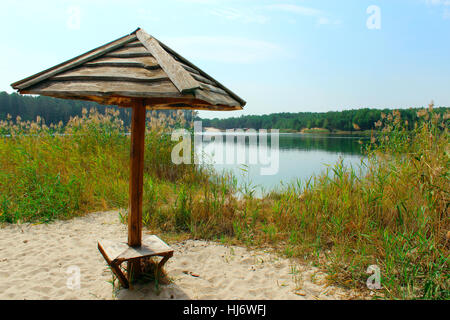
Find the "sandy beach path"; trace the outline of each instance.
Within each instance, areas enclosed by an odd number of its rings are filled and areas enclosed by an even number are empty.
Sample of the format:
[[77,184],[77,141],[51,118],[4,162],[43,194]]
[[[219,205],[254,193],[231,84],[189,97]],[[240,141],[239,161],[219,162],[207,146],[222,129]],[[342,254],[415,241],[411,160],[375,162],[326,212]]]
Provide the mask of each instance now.
[[[122,289],[114,295],[111,283],[111,273],[97,248],[97,239],[115,239],[126,238],[127,232],[126,226],[120,223],[117,211],[94,213],[67,221],[58,221],[48,224],[30,225],[32,224],[8,225],[0,228],[0,299],[259,299],[347,299],[351,293],[338,288],[325,286],[324,276],[314,268],[300,265],[288,259],[283,259],[262,250],[255,251],[240,247],[222,245],[212,242],[190,240],[171,244],[175,251],[174,256],[167,262],[165,269],[172,281],[169,285],[162,286],[160,292],[156,292],[154,284],[141,285],[129,290]],[[72,277],[79,270],[80,277],[80,288],[70,286]]]

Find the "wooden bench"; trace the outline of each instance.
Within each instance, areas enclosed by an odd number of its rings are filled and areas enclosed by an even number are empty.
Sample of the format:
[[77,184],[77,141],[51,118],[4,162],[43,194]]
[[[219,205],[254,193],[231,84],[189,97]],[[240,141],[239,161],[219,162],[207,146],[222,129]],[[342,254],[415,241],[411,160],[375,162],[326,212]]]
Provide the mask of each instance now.
[[127,241],[118,241],[104,240],[98,241],[98,248],[113,272],[118,278],[123,287],[128,288],[129,286],[131,274],[129,269],[125,275],[120,266],[123,262],[128,261],[128,269],[133,262],[135,266],[141,259],[159,255],[162,258],[157,267],[157,272],[159,272],[168,259],[173,256],[174,250],[163,241],[153,234],[144,238],[140,247],[130,247],[127,243]]

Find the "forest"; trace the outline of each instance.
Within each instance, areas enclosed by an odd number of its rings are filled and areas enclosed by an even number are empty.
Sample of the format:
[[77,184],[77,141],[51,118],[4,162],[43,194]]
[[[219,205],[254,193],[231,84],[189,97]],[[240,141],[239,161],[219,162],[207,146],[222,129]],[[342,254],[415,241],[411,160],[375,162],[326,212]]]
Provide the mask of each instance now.
[[[331,131],[355,131],[377,129],[376,123],[385,115],[388,115],[393,109],[378,109],[362,108],[364,109],[353,110],[337,111],[322,113],[309,112],[289,113],[277,113],[266,115],[251,115],[221,119],[203,119],[203,127],[214,127],[220,129],[244,128],[263,129],[278,129],[286,131],[300,131],[304,129],[321,128]],[[407,127],[411,130],[418,119],[417,113],[419,108],[411,108],[409,109],[400,109],[401,119],[407,122]],[[448,107],[435,108],[435,113],[443,114],[450,109]]]

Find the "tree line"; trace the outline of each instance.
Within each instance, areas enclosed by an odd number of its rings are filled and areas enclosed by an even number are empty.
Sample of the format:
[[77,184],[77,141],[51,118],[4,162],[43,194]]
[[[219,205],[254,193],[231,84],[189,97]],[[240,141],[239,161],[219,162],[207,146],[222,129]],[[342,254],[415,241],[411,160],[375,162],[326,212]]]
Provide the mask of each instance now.
[[[309,112],[289,113],[277,113],[266,115],[251,115],[221,119],[205,119],[195,118],[203,121],[203,127],[214,127],[220,129],[246,128],[261,129],[277,129],[289,131],[300,131],[304,129],[321,128],[333,131],[354,131],[375,129],[375,124],[381,117],[381,113],[388,114],[393,111],[389,109],[385,110],[364,108],[365,109],[350,110],[320,113]],[[60,99],[42,96],[26,96],[15,93],[9,94],[5,92],[0,92],[0,119],[6,119],[8,114],[14,119],[20,116],[23,121],[35,120],[38,115],[45,120],[46,124],[56,124],[60,122],[67,123],[71,117],[82,116],[82,108],[95,109],[100,113],[104,113],[106,107],[118,109],[120,113],[119,117],[124,121],[124,125],[128,127],[131,121],[129,108],[120,108],[116,106],[106,106],[87,101]],[[417,109],[399,109],[402,119],[408,121],[408,126],[412,129],[417,119]],[[190,122],[196,113],[188,110],[184,110],[185,121]],[[448,112],[449,108],[445,107],[435,108],[436,113],[443,113]],[[172,111],[163,110],[158,112],[168,113]]]
[[[6,119],[9,114],[15,120],[19,115],[22,121],[31,121],[36,120],[37,116],[44,120],[46,124],[58,124],[61,120],[65,125],[70,118],[76,116],[81,117],[83,108],[88,110],[93,109],[103,114],[106,108],[112,108],[120,111],[119,117],[123,121],[125,126],[129,128],[131,121],[131,113],[129,108],[120,108],[116,106],[105,106],[94,102],[75,100],[60,99],[43,96],[36,96],[22,95],[15,93],[9,94],[5,92],[0,92],[0,119]],[[187,110],[183,113],[186,121],[190,121],[195,114]],[[160,110],[156,113],[167,113],[172,111],[164,110]]]
[[[321,128],[333,131],[355,131],[376,129],[375,124],[381,117],[383,112],[386,116],[394,110],[390,109],[378,109],[364,108],[355,110],[336,111],[323,113],[306,112],[292,113],[275,113],[267,115],[250,115],[221,119],[216,118],[212,119],[202,119],[203,123],[203,127],[212,127],[224,130],[236,128],[271,129],[277,129],[291,131],[300,131],[304,129]],[[408,128],[412,129],[418,118],[417,115],[419,108],[411,108],[409,109],[399,109],[402,120],[408,120]],[[438,113],[442,114],[448,111],[449,107],[440,107],[433,109]]]

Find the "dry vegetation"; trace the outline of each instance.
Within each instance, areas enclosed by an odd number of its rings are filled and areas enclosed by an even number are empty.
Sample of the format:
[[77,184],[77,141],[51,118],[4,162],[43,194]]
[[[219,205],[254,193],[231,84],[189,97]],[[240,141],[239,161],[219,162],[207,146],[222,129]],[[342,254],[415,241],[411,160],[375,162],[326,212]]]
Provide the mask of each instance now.
[[[347,287],[364,287],[367,278],[366,269],[372,264],[380,265],[383,289],[379,294],[387,298],[414,299],[449,299],[449,281],[448,258],[450,242],[449,203],[449,154],[448,115],[434,114],[431,107],[418,113],[420,120],[411,131],[398,112],[382,116],[377,126],[383,129],[367,148],[368,157],[366,167],[356,170],[337,163],[329,174],[318,175],[258,198],[253,197],[254,191],[248,184],[241,188],[232,176],[214,174],[212,170],[191,165],[174,165],[171,160],[171,151],[174,144],[164,130],[185,124],[179,114],[168,118],[157,118],[149,112],[146,142],[144,183],[144,223],[158,232],[183,234],[195,238],[239,242],[250,246],[269,245],[276,247],[286,255],[312,261],[328,271],[331,281]],[[0,216],[0,222],[13,223],[21,221],[48,222],[54,219],[64,219],[94,211],[128,207],[129,139],[121,122],[113,110],[104,115],[85,111],[81,118],[73,118],[65,128],[61,125],[48,127],[39,119],[33,122],[9,119],[0,122]],[[244,197],[235,197],[238,190]]]

